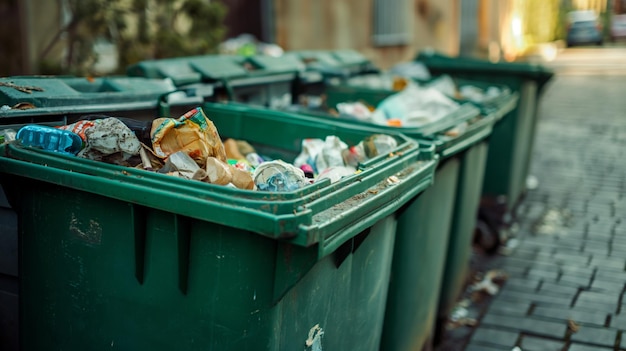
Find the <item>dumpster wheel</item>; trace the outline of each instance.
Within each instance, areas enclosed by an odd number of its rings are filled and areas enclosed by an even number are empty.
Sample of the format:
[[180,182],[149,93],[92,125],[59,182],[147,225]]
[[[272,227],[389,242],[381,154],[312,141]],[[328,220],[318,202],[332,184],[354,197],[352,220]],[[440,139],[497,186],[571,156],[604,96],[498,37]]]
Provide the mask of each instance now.
[[493,228],[489,225],[483,220],[479,218],[476,223],[474,234],[474,243],[483,249],[486,253],[491,254],[495,253],[501,244],[499,232],[496,228]]

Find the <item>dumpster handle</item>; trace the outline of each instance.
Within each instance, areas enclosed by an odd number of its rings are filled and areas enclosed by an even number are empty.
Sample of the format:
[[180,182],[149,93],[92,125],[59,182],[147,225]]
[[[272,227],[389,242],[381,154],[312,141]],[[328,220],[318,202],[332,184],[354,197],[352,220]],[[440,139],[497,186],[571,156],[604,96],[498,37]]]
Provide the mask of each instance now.
[[[357,225],[349,227],[337,234],[327,239],[320,241],[319,246],[318,256],[320,259],[332,253],[340,247],[344,243],[358,234],[366,228],[368,228],[374,225],[383,218],[377,216],[369,216],[359,221]],[[429,177],[416,184],[414,188],[398,197],[384,206],[374,208],[378,213],[382,213],[385,217],[392,214],[399,206],[399,204],[403,204],[407,202],[412,198],[426,189],[433,183],[433,177]]]
[[473,145],[490,136],[491,132],[492,132],[492,128],[485,128],[485,129],[472,135],[466,139],[459,143],[449,148],[442,150],[441,154],[444,158],[455,154],[467,148],[472,145]]
[[227,97],[229,101],[235,101],[235,96],[234,91],[232,87],[226,78],[223,79],[219,81],[223,84],[225,90],[226,90]]
[[[431,164],[417,167],[414,171],[399,183],[388,186],[381,190],[375,190],[372,197],[360,199],[359,204],[345,211],[341,216],[347,216],[358,207],[362,214],[353,226],[345,224],[340,227],[333,227],[334,216],[322,217],[321,221],[313,221],[313,224],[299,226],[299,232],[312,234],[317,238],[309,238],[318,243],[318,256],[321,258],[335,251],[344,243],[365,229],[371,227],[384,216],[390,215],[402,205],[426,189],[433,183],[434,171],[438,163],[438,158],[427,162]],[[397,187],[401,187],[400,190],[392,190]],[[423,172],[430,172],[426,177]],[[336,233],[328,236],[327,232]],[[330,214],[334,210],[329,207]],[[369,193],[369,189],[364,192]],[[372,215],[375,211],[377,215]]]

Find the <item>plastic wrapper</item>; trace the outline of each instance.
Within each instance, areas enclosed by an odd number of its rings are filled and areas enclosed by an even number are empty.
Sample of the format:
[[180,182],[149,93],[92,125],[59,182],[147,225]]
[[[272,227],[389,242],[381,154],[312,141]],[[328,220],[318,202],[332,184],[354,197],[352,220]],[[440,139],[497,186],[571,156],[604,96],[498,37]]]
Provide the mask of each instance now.
[[219,52],[222,54],[249,56],[260,54],[277,57],[284,55],[284,50],[278,45],[269,43],[261,42],[254,36],[250,34],[242,34],[237,37],[228,39],[219,45]]
[[175,152],[184,151],[202,167],[208,157],[214,157],[226,163],[226,155],[224,147],[217,130],[213,123],[207,117],[200,107],[188,112],[178,119],[166,118],[155,119],[152,124],[151,137],[153,148],[156,155],[164,159]]
[[438,78],[427,84],[426,87],[435,89],[439,91],[445,95],[452,98],[459,98],[459,93],[456,84],[452,77],[448,75],[443,75]]
[[264,160],[261,156],[256,153],[250,153],[246,155],[246,160],[251,166],[255,168],[259,166],[260,164],[264,162]]
[[72,132],[78,135],[86,142],[87,138],[85,134],[85,131],[89,128],[93,127],[96,123],[96,121],[87,120],[83,120],[69,125],[57,127],[58,129],[71,131]]
[[434,80],[425,86],[436,89],[445,95],[452,98],[468,100],[477,103],[481,103],[498,96],[504,92],[501,89],[495,86],[491,86],[486,89],[484,89],[468,84],[458,87],[450,75],[442,75],[442,76]]
[[348,149],[348,145],[342,141],[336,136],[327,136],[321,149],[319,153],[315,158],[315,166],[317,173],[321,173],[326,169],[331,167],[344,166],[343,150]]
[[119,164],[133,156],[139,155],[141,144],[135,134],[122,122],[116,118],[111,117],[99,120],[93,121],[93,125],[89,127],[83,124],[84,129],[81,130],[86,139],[86,147],[79,152],[78,156],[94,160],[104,161]]
[[432,88],[420,87],[414,84],[410,84],[407,88],[400,92],[390,96],[381,102],[374,114],[380,114],[385,120],[394,119],[399,119],[404,127],[421,127],[433,123],[454,112],[459,108],[459,104],[452,100],[436,89]]
[[356,170],[354,167],[346,166],[335,166],[326,169],[318,175],[315,181],[317,182],[321,181],[325,179],[329,179],[331,183],[335,183],[341,179],[341,178],[355,174]]
[[348,79],[348,85],[355,86],[372,89],[378,89],[399,91],[404,89],[408,85],[409,81],[406,77],[400,75],[394,74],[368,74],[364,75],[361,75]]
[[5,130],[0,130],[0,144],[12,142],[12,141],[16,140],[16,134],[17,134],[14,130],[10,129],[3,129]]
[[460,88],[460,95],[464,98],[476,103],[481,103],[498,96],[503,93],[501,89],[497,87],[493,86],[489,87],[485,90],[469,85],[465,85]]
[[420,80],[430,80],[431,76],[430,72],[427,67],[423,63],[416,61],[411,61],[409,62],[404,62],[393,66],[390,70],[391,73],[404,77]]
[[294,166],[299,167],[305,164],[309,165],[314,166],[317,155],[320,153],[324,146],[324,140],[316,138],[308,138],[302,140],[301,147],[302,148],[301,152],[294,161]]
[[361,142],[355,146],[350,147],[342,151],[342,156],[345,164],[352,167],[357,168],[358,164],[366,160],[367,156],[362,142]]
[[284,162],[279,160],[262,163],[256,170],[253,175],[254,182],[259,190],[264,191],[274,191],[279,192],[290,191],[294,191],[303,187],[311,183],[306,178],[302,170],[290,164]]
[[370,108],[366,105],[360,102],[346,102],[337,104],[337,109],[340,118],[349,119],[354,119],[365,122],[380,124],[385,124],[386,120],[379,114],[374,114]]

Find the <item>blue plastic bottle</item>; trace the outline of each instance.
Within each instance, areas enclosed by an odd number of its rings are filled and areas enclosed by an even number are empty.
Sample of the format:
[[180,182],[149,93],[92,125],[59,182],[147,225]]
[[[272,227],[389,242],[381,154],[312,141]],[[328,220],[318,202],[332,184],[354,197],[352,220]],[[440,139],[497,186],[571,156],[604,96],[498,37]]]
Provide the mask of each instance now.
[[79,135],[72,132],[51,127],[39,125],[28,125],[21,128],[17,134],[17,138],[23,144],[21,145],[36,147],[46,150],[72,155],[76,155],[83,147],[83,142]]

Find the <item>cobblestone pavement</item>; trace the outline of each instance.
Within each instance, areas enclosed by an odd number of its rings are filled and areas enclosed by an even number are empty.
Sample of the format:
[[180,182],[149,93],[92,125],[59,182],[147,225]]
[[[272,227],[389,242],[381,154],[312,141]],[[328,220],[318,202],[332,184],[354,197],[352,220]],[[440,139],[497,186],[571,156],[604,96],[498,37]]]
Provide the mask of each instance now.
[[520,349],[524,351],[606,351],[626,350],[626,75],[601,76],[562,75],[555,78],[540,101],[540,119],[530,172],[540,181],[538,187],[528,192],[518,209],[517,245],[509,255],[482,258],[481,269],[501,268],[509,275],[498,295],[469,312],[479,320],[476,328],[461,327],[447,332],[447,337],[464,341],[438,348],[445,350],[487,351]]

